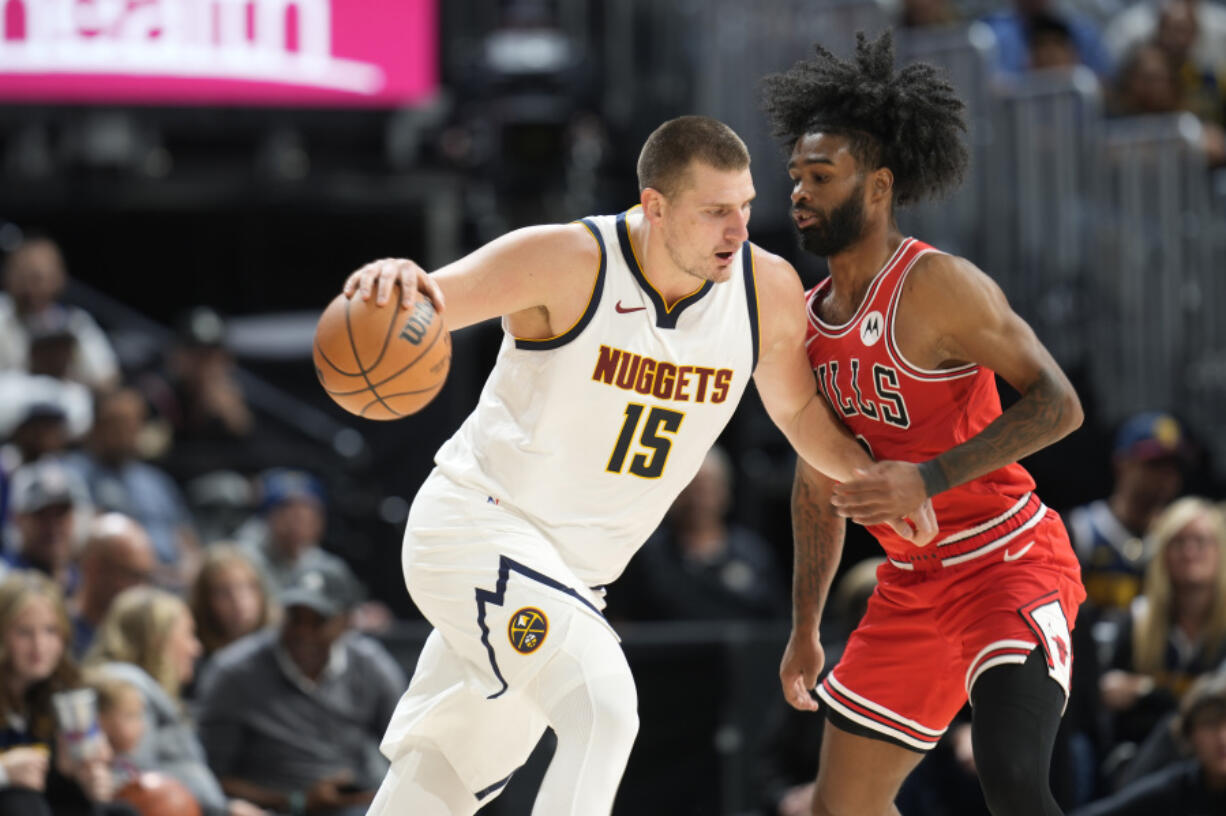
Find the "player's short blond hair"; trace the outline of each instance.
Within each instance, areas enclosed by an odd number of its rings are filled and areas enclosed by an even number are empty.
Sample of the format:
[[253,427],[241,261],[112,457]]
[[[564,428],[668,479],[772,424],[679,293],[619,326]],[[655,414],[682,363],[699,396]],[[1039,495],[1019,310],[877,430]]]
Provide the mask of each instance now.
[[638,158],[637,171],[640,191],[649,188],[655,189],[667,198],[684,189],[688,170],[693,162],[700,162],[719,170],[729,171],[747,168],[750,163],[750,155],[744,143],[732,129],[718,120],[706,116],[688,115],[669,120],[657,127],[646,140]]

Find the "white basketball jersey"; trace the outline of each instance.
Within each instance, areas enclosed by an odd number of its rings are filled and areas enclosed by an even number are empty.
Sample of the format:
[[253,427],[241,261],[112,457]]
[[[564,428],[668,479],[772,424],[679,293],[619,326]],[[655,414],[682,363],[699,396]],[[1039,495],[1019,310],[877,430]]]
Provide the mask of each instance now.
[[475,410],[435,457],[439,470],[458,483],[475,488],[538,526],[581,580],[593,587],[611,582],[656,527],[679,492],[692,480],[705,456],[733,414],[757,363],[759,317],[750,245],[746,242],[733,262],[731,279],[719,284],[709,282],[668,308],[639,266],[623,214],[582,220],[601,247],[601,264],[587,309],[573,326],[556,337],[535,341],[506,336]]

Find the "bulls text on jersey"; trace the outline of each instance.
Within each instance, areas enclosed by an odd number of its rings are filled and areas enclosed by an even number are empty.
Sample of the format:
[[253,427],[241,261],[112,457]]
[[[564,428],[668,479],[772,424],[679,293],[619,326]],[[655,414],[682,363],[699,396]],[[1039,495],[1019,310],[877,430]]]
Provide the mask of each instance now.
[[848,417],[858,414],[868,419],[883,422],[899,428],[910,428],[910,417],[900,387],[899,375],[894,367],[874,362],[870,372],[864,372],[876,398],[865,398],[865,390],[861,384],[861,364],[858,358],[852,357],[848,362],[849,371],[845,374],[847,389],[840,385],[840,363],[836,360],[820,364],[816,369],[819,385],[828,402],[841,414]]

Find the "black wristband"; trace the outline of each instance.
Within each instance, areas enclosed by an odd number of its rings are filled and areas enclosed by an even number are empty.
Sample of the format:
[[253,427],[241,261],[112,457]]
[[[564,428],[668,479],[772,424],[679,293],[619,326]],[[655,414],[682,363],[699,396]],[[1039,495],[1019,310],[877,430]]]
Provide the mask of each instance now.
[[935,458],[918,464],[918,469],[924,484],[927,497],[932,497],[944,491],[950,487],[948,478]]

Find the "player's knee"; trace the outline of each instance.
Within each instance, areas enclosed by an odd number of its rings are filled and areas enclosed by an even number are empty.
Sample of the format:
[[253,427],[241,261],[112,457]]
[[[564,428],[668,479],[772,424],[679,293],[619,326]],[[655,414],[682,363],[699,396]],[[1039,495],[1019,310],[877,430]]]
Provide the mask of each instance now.
[[476,811],[477,800],[461,781],[450,763],[442,753],[429,746],[419,745],[394,759],[367,812],[367,816],[394,816],[405,813],[412,813],[416,816],[468,816]]
[[596,730],[607,738],[628,746],[634,742],[639,726],[639,721],[637,705],[637,691],[631,677],[628,675],[604,678],[594,683],[594,699],[598,724]]
[[564,646],[540,675],[534,692],[538,701],[560,740],[575,738],[585,741],[594,738],[625,746],[627,751],[638,730],[637,692],[631,672],[617,641],[603,624],[580,617],[573,620]]

